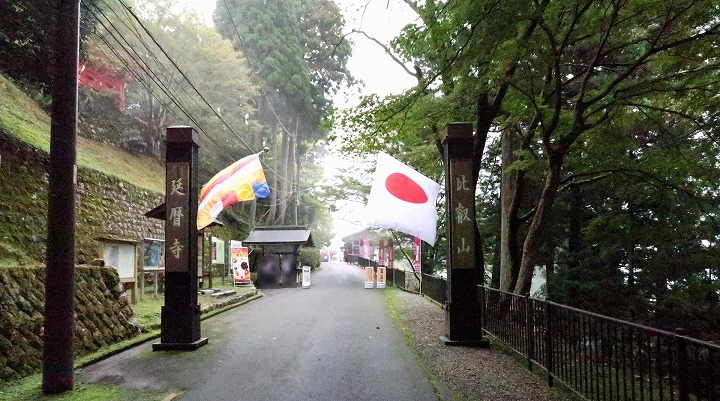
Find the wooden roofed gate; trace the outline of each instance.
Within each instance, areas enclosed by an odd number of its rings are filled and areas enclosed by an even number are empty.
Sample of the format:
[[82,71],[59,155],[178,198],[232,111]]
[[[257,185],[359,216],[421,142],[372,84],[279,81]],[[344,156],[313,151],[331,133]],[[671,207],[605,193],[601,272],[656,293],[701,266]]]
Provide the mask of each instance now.
[[314,246],[311,231],[301,226],[270,226],[268,227],[257,227],[249,233],[247,238],[242,242],[246,245],[254,245],[259,247],[262,255],[258,260],[257,267],[258,276],[257,281],[257,287],[261,289],[267,288],[294,287],[299,284],[301,269],[299,257],[301,246]]

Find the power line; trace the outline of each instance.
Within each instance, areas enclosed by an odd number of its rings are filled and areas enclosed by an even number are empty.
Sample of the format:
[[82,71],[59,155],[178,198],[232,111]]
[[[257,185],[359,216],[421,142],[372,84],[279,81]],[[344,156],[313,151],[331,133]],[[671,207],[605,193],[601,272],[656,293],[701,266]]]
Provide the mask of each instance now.
[[257,153],[248,145],[246,141],[239,136],[217,111],[207,100],[175,62],[169,55],[139,18],[125,2],[124,0],[119,0],[120,4],[130,13],[140,26],[164,55],[165,55],[173,66],[182,76],[190,86],[209,108],[212,110],[215,115],[230,131],[241,143],[246,149],[252,153]]
[[[162,46],[159,42],[142,21],[123,0],[120,0],[120,3],[150,38],[153,42],[195,92],[212,111],[213,113],[243,146],[252,153],[257,153],[249,146],[245,140],[241,138],[209,102],[202,94]],[[268,99],[268,103],[281,126],[290,136],[295,137],[283,125],[273,108]],[[266,166],[272,172],[282,181],[291,182],[279,174],[273,167]],[[253,74],[254,72],[248,58],[248,64]],[[154,54],[148,47],[148,51],[154,56]],[[262,88],[259,88],[263,94]]]
[[[96,18],[100,24],[129,57],[147,76],[196,126],[216,147],[220,148],[233,161],[237,160],[228,153],[225,147],[220,146],[189,112],[170,88],[163,83],[161,79],[141,54],[139,54],[110,19],[97,4],[92,4],[117,34],[117,38],[111,29],[100,20],[95,12],[89,10]],[[151,38],[156,45],[183,77],[188,84],[192,87],[196,94],[202,98],[206,106],[210,107],[215,115],[246,148],[252,152],[252,150],[247,144],[217,112],[170,56],[148,30],[134,13],[123,3],[126,10]],[[136,28],[125,23],[115,9],[103,1],[119,20],[140,42],[156,65],[163,70],[168,77],[181,89],[188,95],[191,95],[158,58]],[[98,35],[119,60],[124,60],[106,39]],[[143,78],[136,74],[126,61],[122,61],[139,82],[146,82]],[[290,182],[273,168],[268,166],[269,170],[273,172],[277,178],[284,182]],[[152,96],[162,103],[162,100],[151,91]],[[193,96],[189,96],[196,105],[200,105]],[[171,113],[178,118],[177,114],[170,108]],[[272,190],[277,191],[277,187]]]
[[[98,22],[108,33],[112,38],[130,57],[136,64],[178,108],[212,143],[226,154],[232,160],[236,160],[233,156],[229,154],[225,148],[219,145],[193,116],[189,112],[174,94],[172,94],[170,89],[164,85],[150,67],[146,64],[141,55],[137,53],[131,45],[113,25],[113,27],[122,39],[122,41],[116,37],[111,30],[107,27],[93,10],[86,9],[95,16]],[[117,53],[113,46],[109,43],[102,36],[97,35],[109,48],[137,79],[141,82],[143,81],[133,70]],[[103,16],[112,27],[112,23],[108,17],[100,11]],[[127,48],[122,42],[127,43]],[[156,99],[162,102],[162,100],[156,97]],[[133,52],[137,58],[133,57]]]

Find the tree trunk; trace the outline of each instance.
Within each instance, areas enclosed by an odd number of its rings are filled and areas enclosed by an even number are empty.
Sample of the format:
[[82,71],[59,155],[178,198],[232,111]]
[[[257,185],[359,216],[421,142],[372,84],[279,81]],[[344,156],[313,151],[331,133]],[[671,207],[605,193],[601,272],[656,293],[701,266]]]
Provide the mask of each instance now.
[[578,186],[574,186],[570,188],[571,197],[570,202],[569,224],[568,231],[568,251],[569,255],[568,266],[571,270],[579,266],[579,253],[582,247],[581,228],[582,230],[582,215],[581,217],[583,202],[582,189]]
[[541,242],[541,232],[546,214],[550,211],[554,202],[560,182],[560,172],[563,161],[563,154],[557,152],[549,153],[549,166],[541,196],[536,206],[536,210],[524,241],[518,279],[513,292],[519,294],[526,295],[533,273],[535,255]]
[[272,146],[273,174],[270,199],[270,206],[266,220],[265,220],[267,225],[272,225],[275,220],[278,198],[277,187],[278,189],[278,135],[274,125],[271,132]]
[[501,268],[500,261],[501,246],[500,241],[496,241],[494,248],[493,257],[492,271],[490,287],[492,288],[499,289],[500,283],[500,272]]
[[282,132],[282,165],[278,173],[282,175],[282,180],[279,201],[279,212],[276,220],[278,225],[284,225],[286,216],[290,186],[290,182],[291,180],[289,176],[290,150],[290,134],[286,132]]
[[518,215],[520,202],[522,198],[522,188],[518,181],[521,177],[518,172],[508,173],[507,170],[516,159],[514,153],[519,147],[518,137],[510,130],[505,130],[501,136],[501,186],[500,203],[501,207],[500,250],[500,265],[499,288],[504,291],[511,291],[516,284],[519,270],[520,260],[518,241],[519,220]]
[[298,218],[298,214],[300,193],[300,177],[299,173],[300,167],[298,151],[297,147],[298,141],[298,134],[299,118],[296,122],[295,130],[295,134],[292,140],[292,163],[293,171],[294,195],[295,193],[293,205],[294,204],[293,216],[295,225],[299,224]]

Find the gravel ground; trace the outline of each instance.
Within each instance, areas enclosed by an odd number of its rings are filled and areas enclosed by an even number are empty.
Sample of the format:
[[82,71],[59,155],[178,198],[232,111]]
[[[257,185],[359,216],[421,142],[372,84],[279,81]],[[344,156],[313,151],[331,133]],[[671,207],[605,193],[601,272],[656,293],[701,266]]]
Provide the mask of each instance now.
[[416,351],[422,359],[434,377],[440,398],[444,400],[527,401],[559,401],[572,399],[546,386],[542,378],[531,373],[518,361],[497,349],[486,349],[446,346],[438,338],[444,334],[444,312],[440,306],[420,295],[397,291],[397,306]]

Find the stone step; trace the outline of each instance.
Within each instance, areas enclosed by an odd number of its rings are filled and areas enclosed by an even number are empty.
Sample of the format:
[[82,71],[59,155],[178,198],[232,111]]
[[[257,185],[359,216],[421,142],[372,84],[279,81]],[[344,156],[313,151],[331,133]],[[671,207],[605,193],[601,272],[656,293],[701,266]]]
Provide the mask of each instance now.
[[223,291],[214,293],[210,295],[211,297],[216,298],[220,298],[236,294],[236,291],[232,290],[227,290],[229,291]]

